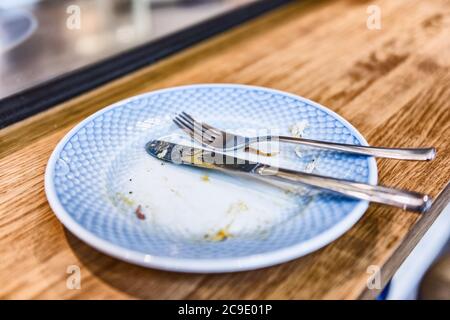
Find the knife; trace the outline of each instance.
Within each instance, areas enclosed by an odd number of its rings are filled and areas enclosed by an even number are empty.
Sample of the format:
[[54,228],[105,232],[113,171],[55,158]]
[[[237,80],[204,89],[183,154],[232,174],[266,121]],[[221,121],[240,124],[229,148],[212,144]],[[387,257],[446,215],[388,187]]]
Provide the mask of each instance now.
[[371,185],[348,180],[329,177],[283,168],[239,158],[211,150],[182,145],[160,140],[152,140],[146,144],[146,151],[151,155],[161,160],[177,164],[182,164],[197,167],[217,170],[228,173],[242,173],[257,177],[263,177],[277,181],[298,183],[312,187],[332,192],[353,198],[397,207],[407,210],[425,213],[431,207],[432,199],[428,195],[410,191],[397,189],[376,185]]

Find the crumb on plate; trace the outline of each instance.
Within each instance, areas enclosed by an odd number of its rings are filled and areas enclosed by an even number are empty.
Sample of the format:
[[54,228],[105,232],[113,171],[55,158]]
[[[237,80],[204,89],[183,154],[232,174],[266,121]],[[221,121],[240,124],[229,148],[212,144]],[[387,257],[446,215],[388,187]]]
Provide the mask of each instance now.
[[115,203],[117,206],[117,200],[120,201],[121,201],[125,204],[129,206],[132,206],[134,203],[134,201],[123,194],[119,192],[117,192],[114,200],[116,200]]
[[309,162],[306,166],[305,171],[308,173],[312,173],[316,168],[318,164],[318,160],[315,158],[310,161],[312,162]]
[[143,220],[145,220],[146,216],[145,215],[142,211],[142,206],[140,205],[139,204],[135,211],[135,213],[138,219]]
[[289,128],[290,132],[293,137],[301,138],[303,135],[305,130],[309,125],[308,121],[306,120],[302,120],[294,124]]
[[244,201],[240,200],[238,202],[232,203],[229,207],[227,211],[227,213],[231,214],[235,214],[241,212],[249,210],[247,205]]
[[206,239],[211,241],[218,242],[226,240],[227,238],[231,237],[231,235],[226,228],[223,228],[219,230],[219,231],[212,235],[207,234],[203,237]]

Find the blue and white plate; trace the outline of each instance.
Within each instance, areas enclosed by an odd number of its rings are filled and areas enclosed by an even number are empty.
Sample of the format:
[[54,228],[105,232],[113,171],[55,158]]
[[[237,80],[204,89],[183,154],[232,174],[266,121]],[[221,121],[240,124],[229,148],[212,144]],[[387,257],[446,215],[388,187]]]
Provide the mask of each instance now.
[[[47,198],[56,215],[67,228],[82,240],[106,254],[139,265],[167,270],[189,272],[230,272],[265,267],[297,258],[324,246],[340,236],[356,223],[368,207],[368,203],[306,188],[287,190],[249,179],[232,177],[215,172],[161,162],[145,153],[144,145],[151,139],[181,139],[186,135],[174,125],[171,119],[179,112],[186,111],[198,119],[227,130],[249,134],[269,129],[280,134],[345,143],[368,145],[360,133],[345,120],[323,106],[298,96],[266,88],[228,84],[206,84],[185,86],[155,91],[125,100],[103,109],[84,120],[67,134],[57,146],[48,163],[45,180]],[[291,145],[283,145],[275,159],[285,167],[373,184],[377,184],[377,169],[375,159]]]

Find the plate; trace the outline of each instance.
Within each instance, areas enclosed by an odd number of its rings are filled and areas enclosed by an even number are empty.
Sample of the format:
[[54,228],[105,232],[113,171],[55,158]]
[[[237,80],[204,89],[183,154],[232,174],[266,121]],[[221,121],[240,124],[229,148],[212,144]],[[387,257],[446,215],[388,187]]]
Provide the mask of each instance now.
[[[229,84],[200,84],[164,89],[144,94],[116,103],[97,112],[80,123],[61,140],[50,157],[46,171],[45,188],[48,201],[59,220],[75,235],[93,247],[107,254],[131,263],[159,269],[184,272],[231,272],[265,267],[297,258],[318,249],[335,240],[355,224],[368,207],[368,203],[299,186],[295,190],[283,188],[243,177],[231,177],[220,173],[162,162],[146,153],[144,146],[151,139],[186,139],[185,134],[173,124],[171,119],[182,110],[219,128],[247,134],[268,132],[337,142],[368,145],[361,134],[343,118],[323,106],[301,97],[276,90],[253,86]],[[291,145],[282,144],[277,155],[268,158],[285,167],[372,184],[377,184],[377,166],[373,158]]]

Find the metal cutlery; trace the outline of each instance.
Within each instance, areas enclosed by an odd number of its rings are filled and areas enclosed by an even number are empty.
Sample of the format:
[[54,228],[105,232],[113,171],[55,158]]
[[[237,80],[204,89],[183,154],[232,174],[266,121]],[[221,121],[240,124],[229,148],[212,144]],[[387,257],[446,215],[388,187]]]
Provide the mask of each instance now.
[[195,140],[205,146],[220,151],[230,151],[245,148],[255,142],[268,141],[278,141],[328,149],[338,151],[362,155],[393,159],[408,160],[431,160],[435,158],[436,152],[435,148],[392,148],[365,146],[337,143],[285,136],[268,136],[248,137],[235,134],[221,130],[206,123],[197,121],[187,113],[183,112],[173,119],[174,123],[188,134]]
[[241,173],[256,177],[263,177],[280,181],[298,183],[325,190],[353,198],[389,205],[412,211],[425,212],[431,207],[432,199],[427,195],[409,191],[356,182],[343,179],[339,179],[287,169],[277,167],[244,159],[238,158],[211,150],[200,149],[159,140],[154,140],[146,143],[146,149],[149,154],[161,160],[178,164],[183,164],[203,168],[219,170],[228,173]]

